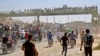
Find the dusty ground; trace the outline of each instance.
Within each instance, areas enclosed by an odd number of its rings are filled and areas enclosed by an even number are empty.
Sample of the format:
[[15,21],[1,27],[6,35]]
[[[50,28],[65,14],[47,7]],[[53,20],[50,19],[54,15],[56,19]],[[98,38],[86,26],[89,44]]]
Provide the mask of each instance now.
[[[54,45],[52,47],[48,47],[48,45],[47,41],[44,41],[40,43],[35,43],[36,45],[36,47],[39,53],[39,56],[62,56],[61,53],[62,48],[59,42],[58,43],[56,39],[55,38]],[[79,47],[80,45],[80,39],[78,39],[77,44],[74,49],[70,49],[70,46],[68,47],[68,51],[67,56],[83,56],[84,55],[82,50],[81,52]],[[17,51],[11,54],[4,55],[0,55],[1,56],[24,56],[24,52],[20,49],[20,46]],[[100,51],[93,51],[93,56],[97,56],[100,55],[100,53],[99,55]],[[95,44],[96,43],[100,42],[100,38],[95,38],[94,46]]]
[[[48,47],[48,43],[46,42],[39,43],[37,44],[36,42],[36,47],[39,53],[39,56],[62,56],[61,53],[62,47],[59,42],[55,41],[57,40],[55,38],[54,45],[52,47]],[[78,56],[82,55],[82,52],[79,51],[79,44],[77,44],[77,47],[76,45],[74,49],[70,49],[70,46],[68,47],[68,51],[67,55],[70,56],[77,55]],[[25,56],[23,54],[25,53],[20,49],[15,52],[11,54],[3,55],[1,56]],[[74,54],[73,55],[73,53],[74,53]]]

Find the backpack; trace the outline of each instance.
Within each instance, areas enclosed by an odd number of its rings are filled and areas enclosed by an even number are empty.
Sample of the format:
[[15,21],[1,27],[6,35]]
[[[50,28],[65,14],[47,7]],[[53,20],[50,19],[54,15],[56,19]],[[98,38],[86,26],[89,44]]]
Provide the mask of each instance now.
[[88,45],[92,45],[92,35],[87,36],[86,34],[85,37],[85,43]]

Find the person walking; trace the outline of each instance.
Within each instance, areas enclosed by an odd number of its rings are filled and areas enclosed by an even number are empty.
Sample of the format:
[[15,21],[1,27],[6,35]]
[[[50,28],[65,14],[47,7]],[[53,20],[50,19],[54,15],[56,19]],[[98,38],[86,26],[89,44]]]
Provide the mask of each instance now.
[[84,48],[85,56],[92,56],[92,45],[94,41],[94,39],[92,35],[90,34],[90,30],[88,29],[86,29],[86,33],[82,39],[81,46],[80,47],[80,51],[82,51],[82,46],[84,43]]
[[77,39],[76,33],[75,35],[73,30],[69,35],[70,43],[71,45],[71,41],[74,41],[75,44],[73,45],[76,45],[76,37]]
[[32,41],[33,37],[32,39],[32,35],[28,35],[28,40],[23,44],[21,49],[24,51],[24,56],[38,56],[38,52],[36,48],[34,43]]
[[62,46],[62,56],[64,51],[65,51],[65,55],[63,56],[66,56],[67,52],[67,48],[69,41],[67,34],[68,33],[64,33],[64,36],[60,39],[60,43]]
[[17,45],[17,41],[18,39],[15,32],[14,31],[11,35],[12,40],[13,40],[15,45]]
[[84,37],[85,33],[86,32],[82,31],[80,33],[80,39],[82,43],[82,38]]
[[50,48],[53,44],[53,37],[52,39],[53,36],[51,32],[49,32],[47,33],[48,39],[48,44]]

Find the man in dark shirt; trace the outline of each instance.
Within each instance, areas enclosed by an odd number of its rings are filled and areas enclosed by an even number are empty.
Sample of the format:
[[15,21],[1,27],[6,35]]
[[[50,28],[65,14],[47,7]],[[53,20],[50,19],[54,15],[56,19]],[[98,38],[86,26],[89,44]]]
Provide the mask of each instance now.
[[7,44],[8,40],[8,38],[7,37],[3,37],[3,39],[2,43]]
[[22,45],[22,49],[24,52],[24,56],[38,56],[38,53],[35,47],[35,45],[32,41],[32,35],[28,35],[28,41],[27,41]]
[[67,35],[66,37],[67,33],[64,33],[64,35],[60,40],[60,42],[62,46],[63,50],[62,51],[62,56],[64,51],[65,51],[65,56],[66,56],[67,50],[67,45],[69,42],[68,36]]
[[9,42],[7,34],[4,34],[3,38],[2,39],[2,43],[7,44],[8,40]]

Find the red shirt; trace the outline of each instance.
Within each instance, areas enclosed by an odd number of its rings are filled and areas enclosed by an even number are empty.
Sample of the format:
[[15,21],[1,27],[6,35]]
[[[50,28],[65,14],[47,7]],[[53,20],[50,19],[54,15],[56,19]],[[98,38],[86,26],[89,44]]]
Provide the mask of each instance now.
[[28,39],[28,33],[25,33],[25,39]]

